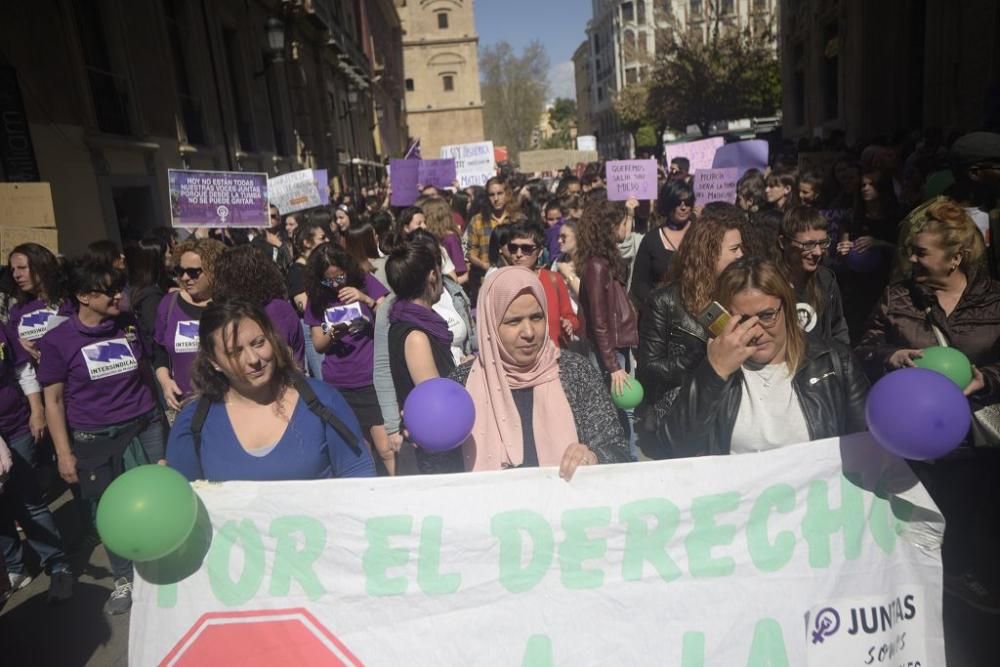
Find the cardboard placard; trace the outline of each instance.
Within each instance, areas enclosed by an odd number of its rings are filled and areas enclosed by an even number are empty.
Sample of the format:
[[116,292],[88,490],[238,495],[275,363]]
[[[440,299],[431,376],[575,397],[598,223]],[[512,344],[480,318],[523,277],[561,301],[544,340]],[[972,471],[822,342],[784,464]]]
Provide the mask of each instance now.
[[0,183],[0,227],[8,226],[26,228],[52,228],[56,227],[50,184],[46,182],[34,183],[19,183]]
[[238,227],[265,228],[270,226],[268,200],[268,177],[266,173],[180,170],[168,169],[171,224],[175,227]]
[[736,201],[737,184],[740,172],[738,167],[728,167],[724,168],[699,170],[694,175],[694,191],[696,203],[700,205],[720,201],[732,204]]
[[456,170],[456,161],[452,158],[443,158],[439,159],[430,159],[420,160],[418,164],[418,183],[421,187],[428,186],[433,186],[439,188],[452,187],[457,175]]
[[763,172],[768,167],[769,147],[767,142],[763,140],[748,140],[726,144],[717,150],[714,157],[712,167],[714,169],[733,167],[738,169],[737,180],[747,171],[752,168],[758,169]]
[[483,186],[495,173],[494,148],[492,141],[443,146],[440,152],[441,158],[452,158],[455,162],[456,173],[460,189],[476,185]]
[[0,264],[6,264],[11,251],[17,246],[23,243],[37,243],[47,248],[55,254],[59,253],[58,242],[58,234],[56,229],[48,228],[34,228],[1,226],[0,231]]
[[391,159],[390,164],[390,175],[391,193],[390,204],[395,207],[404,206],[411,206],[419,196],[418,186],[419,170],[419,160],[407,159]]
[[558,171],[568,167],[572,168],[580,162],[587,163],[599,160],[597,151],[585,151],[561,149],[547,149],[534,151],[524,151],[519,154],[520,171],[526,174],[550,171]]
[[279,175],[268,179],[268,193],[269,203],[277,207],[281,215],[293,213],[322,205],[322,199],[316,173],[311,168]]
[[649,201],[657,198],[657,164],[654,158],[644,160],[633,160],[611,161],[606,163],[607,192],[609,201],[624,201],[632,197],[642,201]]
[[724,145],[724,139],[720,137],[713,137],[708,139],[670,144],[665,145],[665,163],[667,167],[674,158],[683,157],[688,159],[690,163],[690,174],[698,170],[712,168],[715,154],[718,149]]

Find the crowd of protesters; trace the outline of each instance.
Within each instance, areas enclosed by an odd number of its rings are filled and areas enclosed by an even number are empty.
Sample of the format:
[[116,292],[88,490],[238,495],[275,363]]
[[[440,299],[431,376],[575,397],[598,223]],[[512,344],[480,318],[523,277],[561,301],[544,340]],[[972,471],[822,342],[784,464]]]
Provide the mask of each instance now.
[[[698,203],[687,159],[665,165],[656,202],[609,201],[601,162],[546,179],[504,168],[481,187],[423,188],[413,207],[390,207],[389,185],[336,196],[331,206],[287,213],[272,207],[268,229],[158,230],[122,249],[105,240],[66,260],[31,242],[12,249],[0,287],[0,535],[7,597],[31,582],[21,544],[26,541],[51,579],[49,597],[56,602],[73,594],[67,542],[54,523],[34,468],[52,462],[74,495],[89,532],[97,502],[113,478],[142,463],[166,463],[193,480],[278,480],[477,471],[552,465],[569,480],[578,466],[702,455],[745,454],[865,430],[864,405],[870,381],[913,363],[924,347],[945,343],[964,352],[976,367],[965,395],[983,423],[953,455],[914,467],[950,522],[944,549],[946,589],[982,610],[1000,611],[996,554],[1000,444],[988,428],[1000,402],[1000,295],[995,248],[989,245],[1000,202],[1000,135],[981,132],[948,138],[932,130],[908,140],[876,142],[854,151],[841,144],[778,146],[770,168],[743,173],[733,202]],[[470,439],[450,452],[430,454],[409,441],[400,409],[415,385],[448,376],[466,387],[477,409]],[[116,584],[105,611],[124,614],[131,606],[132,564],[108,552]],[[635,411],[617,409],[610,398],[634,378],[645,386],[645,398]],[[827,167],[798,170],[800,147],[842,154]],[[713,318],[722,308],[732,316],[724,323]]]

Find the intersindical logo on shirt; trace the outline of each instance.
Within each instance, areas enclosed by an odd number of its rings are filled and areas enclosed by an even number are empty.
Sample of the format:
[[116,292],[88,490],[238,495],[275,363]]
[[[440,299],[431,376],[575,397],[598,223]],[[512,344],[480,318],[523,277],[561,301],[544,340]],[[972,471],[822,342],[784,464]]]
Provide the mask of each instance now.
[[39,339],[48,331],[50,318],[56,315],[57,311],[54,309],[41,309],[25,315],[21,319],[18,325],[18,335],[21,339],[32,341]]
[[177,353],[196,353],[199,349],[199,328],[200,322],[197,320],[189,320],[187,321],[178,321],[175,332],[174,341],[174,351]]
[[81,350],[91,381],[134,371],[138,368],[137,359],[126,339],[122,337],[85,346]]

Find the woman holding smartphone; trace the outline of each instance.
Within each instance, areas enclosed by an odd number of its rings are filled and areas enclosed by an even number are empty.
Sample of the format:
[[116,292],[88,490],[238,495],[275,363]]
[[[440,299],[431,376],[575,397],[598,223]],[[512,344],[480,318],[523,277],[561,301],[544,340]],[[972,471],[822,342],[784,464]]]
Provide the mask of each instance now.
[[677,252],[666,278],[666,284],[651,291],[640,321],[637,375],[645,391],[644,403],[638,408],[640,444],[647,457],[658,459],[670,457],[669,445],[653,435],[676,396],[687,374],[698,365],[705,355],[705,344],[709,336],[707,328],[714,320],[711,297],[719,274],[730,264],[742,256],[741,229],[745,215],[735,204],[710,203],[705,208],[699,221],[688,234],[690,238]]

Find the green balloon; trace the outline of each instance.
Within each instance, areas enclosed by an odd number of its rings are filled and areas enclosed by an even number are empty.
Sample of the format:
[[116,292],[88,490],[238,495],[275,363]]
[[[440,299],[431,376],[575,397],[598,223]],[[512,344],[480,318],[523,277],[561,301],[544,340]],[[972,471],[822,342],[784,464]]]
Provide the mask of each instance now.
[[970,360],[960,351],[952,347],[935,346],[924,349],[921,358],[914,360],[914,364],[918,367],[936,371],[944,375],[950,379],[963,390],[972,381],[972,366]]
[[138,562],[156,560],[169,554],[182,545],[193,529],[198,513],[197,497],[186,478],[174,469],[159,465],[143,465],[126,472],[113,481],[100,499],[96,519],[98,533],[107,548],[121,557]]
[[613,390],[611,394],[612,401],[618,409],[626,410],[634,408],[640,404],[644,396],[644,392],[643,388],[639,382],[632,378],[626,380],[623,390],[621,394],[616,394]]

